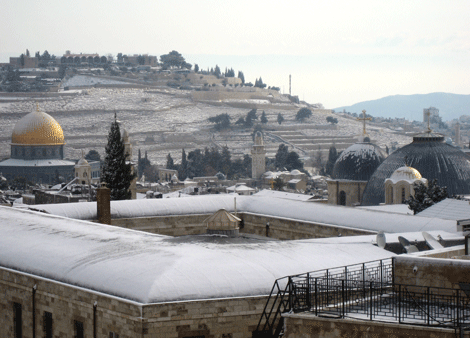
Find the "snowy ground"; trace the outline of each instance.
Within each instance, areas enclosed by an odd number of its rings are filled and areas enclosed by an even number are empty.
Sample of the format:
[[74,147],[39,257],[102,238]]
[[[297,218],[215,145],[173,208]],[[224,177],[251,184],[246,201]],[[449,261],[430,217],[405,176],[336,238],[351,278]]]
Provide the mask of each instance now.
[[[188,152],[196,148],[227,145],[235,156],[249,154],[252,142],[250,129],[237,128],[229,132],[215,133],[206,119],[225,112],[232,117],[232,123],[245,116],[249,109],[210,105],[205,103],[193,102],[188,92],[163,87],[159,89],[115,89],[93,88],[74,93],[66,92],[53,97],[38,97],[10,102],[0,102],[0,158],[8,158],[10,154],[11,133],[17,121],[35,108],[36,102],[48,113],[56,119],[63,128],[66,142],[65,157],[72,159],[79,159],[82,149],[86,152],[91,149],[95,149],[103,156],[107,134],[115,112],[124,127],[129,131],[134,147],[134,157],[137,158],[137,149],[141,149],[143,155],[147,150],[149,159],[155,164],[165,165],[166,154],[171,153],[175,161],[179,160],[182,147]],[[312,125],[325,125],[327,113],[314,111],[313,116],[304,124],[299,124],[294,120],[297,109],[280,109],[265,109],[269,121],[266,128],[273,130],[289,130],[307,136],[356,136],[362,131],[362,123],[353,119],[337,116],[339,121],[337,130],[312,129]],[[390,133],[390,129],[369,128],[370,137],[383,147],[395,141],[401,144],[409,143],[412,138]],[[278,138],[268,136],[266,140],[268,156],[273,156],[280,142]],[[283,115],[285,121],[280,127],[276,121],[279,112]]]

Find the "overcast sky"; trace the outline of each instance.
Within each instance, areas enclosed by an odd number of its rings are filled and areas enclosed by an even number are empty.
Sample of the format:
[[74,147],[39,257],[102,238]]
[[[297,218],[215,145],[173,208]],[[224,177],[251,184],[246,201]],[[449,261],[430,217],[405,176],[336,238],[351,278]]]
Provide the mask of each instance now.
[[180,52],[190,64],[198,63],[201,68],[214,67],[217,63],[223,70],[227,67],[243,71],[247,80],[253,82],[260,76],[267,85],[279,86],[286,93],[289,89],[289,74],[292,74],[292,93],[311,103],[322,102],[328,109],[397,94],[421,94],[435,92],[470,94],[470,0],[434,1],[377,1],[334,1],[218,0],[175,0],[167,1],[145,0],[122,1],[110,0],[41,0],[1,0],[0,19],[0,62],[7,62],[9,56],[18,56],[27,49],[32,53],[47,50],[52,54],[61,55],[68,49],[73,53],[126,54],[142,54],[161,55],[173,50]]

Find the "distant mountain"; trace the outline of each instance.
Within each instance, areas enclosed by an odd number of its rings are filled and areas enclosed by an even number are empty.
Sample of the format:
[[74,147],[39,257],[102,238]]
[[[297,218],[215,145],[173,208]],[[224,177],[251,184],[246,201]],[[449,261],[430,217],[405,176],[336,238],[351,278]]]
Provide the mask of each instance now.
[[396,117],[419,121],[423,121],[423,109],[432,106],[439,109],[439,113],[443,120],[447,121],[458,118],[462,115],[470,115],[470,95],[466,95],[446,93],[438,93],[407,95],[399,95],[389,96],[376,100],[360,102],[350,106],[339,107],[334,109],[337,112],[345,111],[360,114],[364,108],[369,115],[376,117],[394,118]]

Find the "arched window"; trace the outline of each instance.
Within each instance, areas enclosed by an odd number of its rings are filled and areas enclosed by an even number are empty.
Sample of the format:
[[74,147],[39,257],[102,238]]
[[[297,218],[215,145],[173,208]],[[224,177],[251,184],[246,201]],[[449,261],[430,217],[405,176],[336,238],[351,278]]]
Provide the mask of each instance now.
[[405,203],[406,198],[405,193],[405,189],[406,188],[402,187],[401,192],[401,199],[402,203]]
[[389,204],[393,204],[393,188],[392,185],[389,189]]
[[346,193],[344,191],[340,191],[339,198],[339,205],[341,205],[345,206],[346,204]]

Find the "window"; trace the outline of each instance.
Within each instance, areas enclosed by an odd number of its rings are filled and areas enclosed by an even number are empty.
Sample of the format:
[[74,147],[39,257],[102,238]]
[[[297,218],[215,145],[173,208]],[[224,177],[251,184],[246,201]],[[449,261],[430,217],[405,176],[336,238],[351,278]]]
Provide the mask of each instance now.
[[52,317],[52,313],[48,312],[44,312],[43,324],[44,330],[44,338],[52,338],[52,324],[53,322]]
[[390,187],[389,192],[390,199],[389,203],[392,204],[393,204],[393,187]]
[[119,335],[117,333],[113,332],[109,332],[109,338],[119,338]]
[[401,195],[402,203],[405,203],[406,198],[405,197],[405,189],[403,186],[401,190]]
[[14,317],[14,338],[22,338],[22,308],[21,304],[17,303],[13,303]]
[[346,193],[343,191],[341,191],[339,195],[339,205],[341,205],[345,206],[346,204]]
[[74,338],[84,338],[84,330],[83,323],[79,321],[75,321],[74,323],[74,327],[75,333]]

